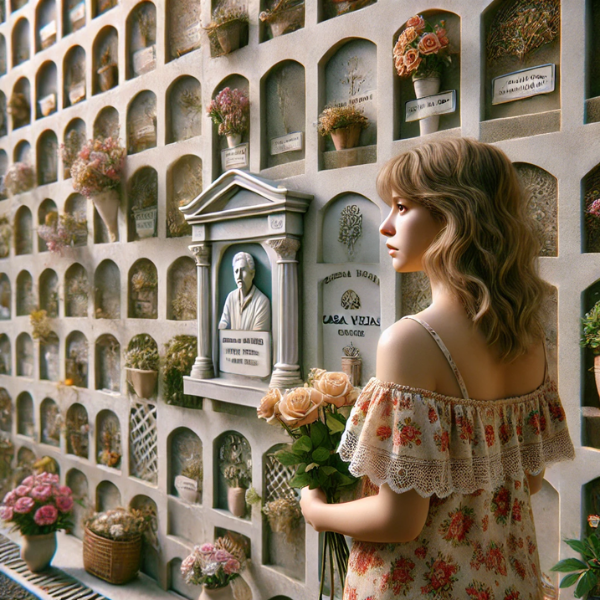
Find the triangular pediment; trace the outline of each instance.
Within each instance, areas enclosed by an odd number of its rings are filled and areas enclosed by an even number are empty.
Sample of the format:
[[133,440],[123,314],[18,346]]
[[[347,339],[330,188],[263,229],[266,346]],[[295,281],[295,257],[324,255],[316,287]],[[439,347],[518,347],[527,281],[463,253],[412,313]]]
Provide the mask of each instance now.
[[271,181],[240,170],[231,170],[224,173],[190,203],[180,208],[187,221],[192,224],[201,224],[219,220],[238,219],[287,211],[304,213],[313,196],[290,190]]

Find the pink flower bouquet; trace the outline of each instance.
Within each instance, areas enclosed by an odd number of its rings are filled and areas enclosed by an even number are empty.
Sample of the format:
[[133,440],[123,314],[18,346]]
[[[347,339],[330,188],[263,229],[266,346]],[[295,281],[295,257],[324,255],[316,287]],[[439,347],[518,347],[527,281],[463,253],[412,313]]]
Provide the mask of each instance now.
[[239,90],[226,87],[212,100],[207,109],[207,113],[218,126],[218,135],[242,134],[248,129],[249,107],[249,99]]
[[71,489],[67,486],[60,486],[58,475],[46,473],[26,477],[23,482],[5,496],[0,511],[0,518],[7,524],[12,522],[13,530],[19,530],[22,535],[44,535],[63,529],[70,529],[72,525],[70,518],[74,503]]

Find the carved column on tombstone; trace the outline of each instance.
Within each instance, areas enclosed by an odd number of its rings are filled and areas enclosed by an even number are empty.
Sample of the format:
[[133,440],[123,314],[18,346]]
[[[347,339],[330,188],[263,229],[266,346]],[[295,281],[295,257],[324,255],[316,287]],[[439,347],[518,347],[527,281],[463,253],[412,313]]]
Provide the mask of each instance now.
[[298,262],[295,257],[300,247],[300,240],[289,237],[268,240],[269,245],[274,249],[277,254],[279,299],[277,359],[269,386],[273,388],[288,388],[302,385],[299,362],[299,300],[298,277]]
[[201,244],[196,246],[190,246],[190,250],[194,253],[197,269],[197,296],[198,354],[190,374],[192,378],[199,379],[214,378],[214,369],[211,348],[211,316],[210,283],[211,249],[210,244]]

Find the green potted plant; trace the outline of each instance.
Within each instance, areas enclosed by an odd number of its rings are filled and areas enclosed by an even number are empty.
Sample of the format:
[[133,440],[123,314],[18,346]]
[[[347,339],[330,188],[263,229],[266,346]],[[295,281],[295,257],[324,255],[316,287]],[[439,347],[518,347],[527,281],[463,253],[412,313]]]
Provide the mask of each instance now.
[[305,0],[276,0],[271,8],[261,12],[259,15],[259,19],[270,26],[271,32],[273,38],[304,27],[305,15]]
[[133,338],[130,342],[125,355],[125,365],[127,373],[127,379],[139,397],[147,399],[152,397],[156,386],[159,364],[159,356],[155,341],[148,334],[141,334]]
[[191,407],[196,407],[183,392],[183,377],[189,374],[196,359],[197,355],[197,337],[188,335],[177,335],[172,338],[165,345],[166,349],[163,367],[164,397],[167,404]]
[[362,110],[352,106],[333,106],[325,108],[319,117],[319,122],[318,131],[323,136],[330,135],[336,150],[340,150],[352,148],[358,145],[360,137],[361,131],[367,127],[369,123],[368,119],[364,114]]
[[236,50],[241,46],[247,44],[249,16],[246,9],[240,7],[232,0],[225,0],[213,11],[211,23],[206,28],[210,42],[211,56],[215,57],[228,54]]
[[135,221],[136,233],[140,239],[154,236],[156,232],[156,228],[158,208],[157,204],[158,194],[158,180],[156,171],[152,169],[145,169],[135,177],[130,189],[130,194],[132,201],[132,213]]
[[586,347],[590,349],[594,356],[594,371],[598,393],[600,394],[600,301],[598,301],[584,317],[582,320],[582,336],[580,340],[580,345],[585,348]]
[[227,138],[228,147],[232,148],[240,144],[242,139],[242,135],[248,130],[249,124],[249,101],[242,91],[226,87],[217,94],[207,108],[207,113],[218,126],[218,134]]

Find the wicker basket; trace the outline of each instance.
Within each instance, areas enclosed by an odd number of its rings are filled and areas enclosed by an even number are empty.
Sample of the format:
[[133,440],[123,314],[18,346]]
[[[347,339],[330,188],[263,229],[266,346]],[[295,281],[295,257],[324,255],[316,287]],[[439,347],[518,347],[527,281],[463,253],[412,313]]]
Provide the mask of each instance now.
[[83,551],[84,567],[87,572],[112,584],[125,584],[136,576],[140,568],[142,539],[141,534],[137,539],[126,541],[114,541],[94,534],[86,526],[84,530]]

